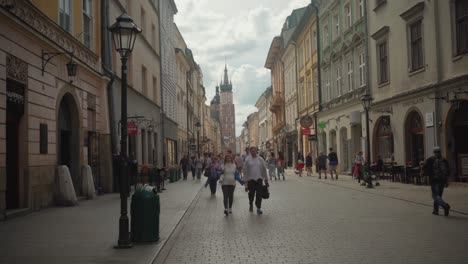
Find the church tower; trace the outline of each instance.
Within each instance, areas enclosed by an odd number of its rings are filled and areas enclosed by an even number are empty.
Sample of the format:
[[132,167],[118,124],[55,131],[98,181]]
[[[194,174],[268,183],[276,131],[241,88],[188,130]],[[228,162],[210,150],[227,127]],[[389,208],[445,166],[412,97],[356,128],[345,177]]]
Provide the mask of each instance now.
[[[236,141],[235,130],[236,125],[235,122],[235,108],[233,102],[233,98],[232,83],[229,79],[227,65],[225,65],[224,73],[224,77],[218,88],[216,86],[217,92],[212,102],[215,101],[219,102],[219,119],[221,127],[222,148],[224,152],[231,150],[233,154],[236,152],[235,139]],[[221,91],[218,93],[219,89]]]

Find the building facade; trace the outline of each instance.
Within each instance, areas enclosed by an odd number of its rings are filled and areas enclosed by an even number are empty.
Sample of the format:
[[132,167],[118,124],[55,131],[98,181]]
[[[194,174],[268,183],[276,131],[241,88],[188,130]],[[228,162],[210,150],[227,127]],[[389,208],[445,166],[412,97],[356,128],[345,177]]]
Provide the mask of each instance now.
[[372,159],[379,155],[387,162],[393,162],[399,165],[417,167],[421,161],[432,155],[433,146],[441,146],[444,155],[450,162],[452,174],[450,180],[459,180],[468,178],[468,172],[462,168],[468,164],[468,145],[464,136],[468,131],[468,33],[466,29],[468,24],[468,5],[466,1],[369,1],[368,11],[369,17],[369,48],[371,71],[371,89],[374,100],[369,117],[374,121],[371,126],[372,142]]
[[[258,99],[255,105],[257,107],[258,111],[259,126],[258,131],[259,129],[258,136],[258,147],[260,152],[271,151],[271,145],[273,141],[272,138],[272,123],[270,118],[272,114],[270,110],[270,102],[272,95],[272,90],[271,86],[266,89]],[[266,148],[268,144],[269,148]]]
[[[318,63],[318,51],[317,40],[318,36],[317,23],[317,18],[315,10],[310,4],[304,9],[304,13],[291,38],[296,44],[295,48],[297,68],[296,67],[297,99],[297,114],[298,121],[296,124],[298,133],[297,138],[298,152],[300,152],[305,156],[310,152],[315,159],[317,155],[316,141],[309,140],[309,136],[316,135],[316,115],[319,110]],[[309,122],[304,122],[304,120],[309,120]]]
[[321,110],[318,114],[318,150],[327,154],[329,148],[333,148],[337,153],[340,161],[339,166],[339,171],[350,172],[356,152],[362,150],[365,154],[365,121],[363,117],[363,108],[360,99],[366,92],[368,88],[367,56],[366,7],[366,0],[334,0],[319,7],[320,26],[321,70]]
[[[112,185],[112,180],[105,177],[112,175],[111,164],[109,116],[107,105],[108,99],[106,88],[107,80],[104,76],[101,65],[101,54],[100,7],[98,1],[0,1],[0,28],[1,32],[0,61],[0,115],[1,124],[0,148],[0,218],[5,219],[13,209],[35,210],[52,205],[54,200],[54,191],[57,187],[55,181],[57,165],[65,165],[69,168],[74,188],[78,195],[82,194],[81,177],[82,167],[88,164],[92,166],[96,184],[103,188]],[[77,64],[75,75],[67,70],[67,65]]]
[[161,140],[163,147],[163,154],[162,152],[163,163],[165,166],[177,164],[179,159],[177,149],[178,149],[177,106],[177,81],[176,74],[177,70],[176,65],[176,54],[175,50],[176,46],[176,29],[174,21],[174,16],[178,11],[174,0],[169,0],[167,1],[155,1],[159,2],[160,10],[160,25],[161,47],[162,72],[161,79],[162,95],[161,100],[162,114],[162,123]]

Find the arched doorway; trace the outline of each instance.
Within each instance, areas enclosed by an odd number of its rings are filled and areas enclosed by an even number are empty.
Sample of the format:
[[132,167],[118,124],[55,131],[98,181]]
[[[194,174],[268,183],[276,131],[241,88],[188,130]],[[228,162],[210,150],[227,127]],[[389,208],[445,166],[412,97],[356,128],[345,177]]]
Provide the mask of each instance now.
[[457,107],[452,107],[449,113],[446,124],[446,150],[447,159],[449,160],[452,171],[457,180],[464,180],[468,179],[468,137],[467,139],[468,131],[468,99],[463,101],[460,101]]
[[334,151],[337,151],[336,147],[337,143],[337,134],[336,129],[335,131],[334,129],[330,131],[330,137],[329,148],[333,148]]
[[420,161],[424,161],[424,144],[424,131],[423,120],[419,112],[415,111],[411,111],[407,117],[405,124],[405,133],[406,165],[411,166],[418,166]]
[[344,127],[340,130],[340,151],[339,149],[340,154],[340,158],[341,170],[344,171],[348,171],[350,167],[349,160],[350,162],[349,155],[349,151],[348,140],[347,129],[348,128]]
[[79,190],[81,190],[81,181],[79,180],[81,176],[80,171],[80,139],[79,135],[80,131],[78,109],[77,104],[74,98],[70,93],[66,93],[62,98],[59,104],[58,110],[57,135],[57,159],[58,165],[66,165],[69,169],[75,190],[79,195]]
[[321,132],[323,133],[320,133],[319,144],[319,152],[321,152],[326,153],[327,147],[327,136],[325,132]]
[[384,162],[394,162],[394,145],[393,134],[389,116],[383,116],[378,119],[374,132],[374,159],[375,161],[375,156],[380,155]]

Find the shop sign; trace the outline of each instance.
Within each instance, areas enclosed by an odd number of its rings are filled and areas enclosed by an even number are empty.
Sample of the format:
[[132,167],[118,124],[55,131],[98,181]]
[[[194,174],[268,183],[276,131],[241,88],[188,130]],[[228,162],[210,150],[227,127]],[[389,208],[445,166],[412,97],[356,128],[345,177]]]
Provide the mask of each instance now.
[[307,129],[309,128],[305,129],[302,129],[302,135],[310,135],[311,133],[311,129]]
[[300,121],[300,125],[304,128],[309,128],[311,127],[313,123],[313,118],[308,115],[301,117]]
[[433,114],[432,112],[430,113],[426,113],[425,116],[425,121],[426,127],[433,127],[434,125],[434,121]]
[[138,129],[137,125],[133,122],[129,122],[127,125],[127,131],[128,135],[137,135],[138,133]]
[[321,129],[322,129],[326,128],[326,124],[328,123],[322,121],[318,123],[318,127]]
[[196,150],[196,145],[195,144],[191,144],[190,146],[190,150]]
[[316,135],[308,135],[308,140],[311,141],[317,141],[317,139]]

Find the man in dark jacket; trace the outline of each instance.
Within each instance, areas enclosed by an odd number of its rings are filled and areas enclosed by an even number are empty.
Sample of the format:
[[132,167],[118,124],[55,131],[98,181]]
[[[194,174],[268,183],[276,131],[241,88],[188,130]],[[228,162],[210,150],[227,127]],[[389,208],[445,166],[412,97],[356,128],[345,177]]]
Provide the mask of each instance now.
[[444,187],[448,187],[448,178],[450,174],[450,169],[448,161],[442,157],[440,147],[434,147],[433,154],[435,155],[430,157],[425,161],[423,169],[425,175],[429,177],[429,179],[431,186],[432,196],[434,201],[433,206],[433,210],[432,214],[437,215],[439,214],[439,205],[444,209],[444,215],[447,216],[449,215],[450,205],[445,202],[442,198]]

